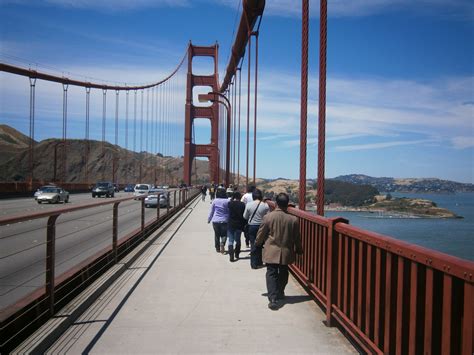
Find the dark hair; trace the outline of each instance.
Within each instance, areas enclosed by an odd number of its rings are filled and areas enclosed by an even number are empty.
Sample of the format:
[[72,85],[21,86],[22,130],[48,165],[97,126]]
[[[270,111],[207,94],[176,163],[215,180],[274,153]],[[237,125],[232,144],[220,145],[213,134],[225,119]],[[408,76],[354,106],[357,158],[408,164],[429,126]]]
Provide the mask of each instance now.
[[247,187],[247,192],[249,193],[253,193],[256,188],[254,185],[250,185],[248,186]]
[[260,189],[256,189],[252,192],[252,196],[253,200],[262,200],[263,196],[263,194],[261,190]]
[[236,200],[240,200],[241,196],[241,193],[238,191],[234,191],[232,195],[232,199]]
[[227,198],[226,192],[225,189],[221,188],[218,188],[216,192],[216,198]]
[[277,204],[280,209],[287,209],[289,201],[289,196],[285,193],[279,193],[276,198],[276,202]]

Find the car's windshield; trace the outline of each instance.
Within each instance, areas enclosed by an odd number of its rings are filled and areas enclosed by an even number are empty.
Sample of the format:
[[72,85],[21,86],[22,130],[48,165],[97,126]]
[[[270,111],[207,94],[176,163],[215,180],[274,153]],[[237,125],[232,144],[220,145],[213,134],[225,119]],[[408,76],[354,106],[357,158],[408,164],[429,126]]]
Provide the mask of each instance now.
[[109,185],[109,183],[104,182],[100,182],[96,184],[96,187],[105,188],[107,188]]
[[149,186],[144,184],[139,184],[141,185],[136,185],[135,189],[140,190],[149,190]]
[[42,191],[44,192],[49,193],[59,193],[60,191],[60,189],[52,187],[48,187],[50,188],[46,188]]
[[164,193],[164,191],[160,189],[152,189],[148,192],[155,194],[162,193]]
[[43,186],[39,188],[38,191],[44,192],[48,189],[54,188],[54,186]]

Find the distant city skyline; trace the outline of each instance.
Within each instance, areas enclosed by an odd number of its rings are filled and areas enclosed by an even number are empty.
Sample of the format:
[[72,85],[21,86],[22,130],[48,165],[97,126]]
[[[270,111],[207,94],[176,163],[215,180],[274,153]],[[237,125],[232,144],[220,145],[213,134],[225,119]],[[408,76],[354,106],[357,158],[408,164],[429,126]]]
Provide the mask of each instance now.
[[[326,177],[356,173],[377,177],[435,178],[474,183],[474,2],[461,0],[426,0],[334,1],[328,0],[328,47]],[[85,77],[120,83],[149,83],[167,76],[182,58],[189,40],[199,45],[219,44],[219,78],[223,79],[240,13],[240,0],[144,0],[140,1],[110,0],[41,0],[33,2],[24,0],[1,0],[1,61],[54,72],[75,78]],[[297,178],[299,173],[299,122],[301,46],[301,1],[267,1],[259,38],[259,75],[257,163],[257,176],[264,178]],[[311,1],[308,120],[308,178],[315,178],[317,166],[317,146],[319,19],[319,1]],[[0,73],[0,121],[28,134],[29,92],[28,79],[20,80],[9,74]],[[61,93],[58,87],[38,82],[35,139],[40,140],[61,135]],[[70,138],[83,138],[82,91],[71,89]],[[100,120],[98,97],[92,97],[91,127]],[[197,125],[196,141],[203,144],[210,139],[206,127]],[[196,70],[211,71],[208,61],[196,61]],[[246,97],[242,96],[242,123],[246,118]],[[245,144],[241,144],[241,175],[243,171]],[[100,139],[98,133],[90,139]]]

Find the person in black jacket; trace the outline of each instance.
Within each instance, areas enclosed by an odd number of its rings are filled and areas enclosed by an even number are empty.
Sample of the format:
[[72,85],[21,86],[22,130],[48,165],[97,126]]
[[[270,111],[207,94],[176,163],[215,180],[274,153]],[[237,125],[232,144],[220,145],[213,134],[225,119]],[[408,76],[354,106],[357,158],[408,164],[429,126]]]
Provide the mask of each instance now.
[[[228,250],[230,261],[233,262],[239,259],[239,256],[241,248],[241,234],[247,221],[243,218],[243,214],[245,209],[245,203],[240,201],[241,195],[239,191],[234,191],[231,200],[228,204],[229,213],[229,217],[227,233],[228,243]],[[235,242],[235,250],[234,247],[234,240]]]

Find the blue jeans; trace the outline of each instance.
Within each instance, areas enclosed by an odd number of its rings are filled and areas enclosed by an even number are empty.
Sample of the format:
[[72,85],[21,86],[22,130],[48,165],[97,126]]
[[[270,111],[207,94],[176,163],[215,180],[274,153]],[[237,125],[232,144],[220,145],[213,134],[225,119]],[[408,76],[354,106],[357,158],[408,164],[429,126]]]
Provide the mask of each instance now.
[[249,225],[249,236],[251,248],[250,257],[250,263],[252,268],[256,268],[263,265],[262,256],[262,247],[256,247],[255,242],[258,230],[260,226],[261,225]]
[[241,235],[242,231],[238,229],[232,229],[229,225],[227,231],[228,242],[228,246],[233,246],[234,241],[236,242],[235,247],[240,249],[241,245]]

